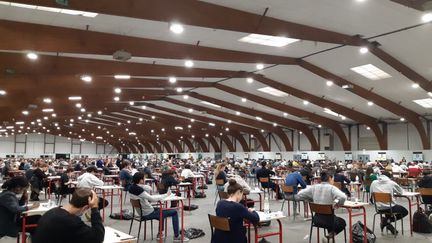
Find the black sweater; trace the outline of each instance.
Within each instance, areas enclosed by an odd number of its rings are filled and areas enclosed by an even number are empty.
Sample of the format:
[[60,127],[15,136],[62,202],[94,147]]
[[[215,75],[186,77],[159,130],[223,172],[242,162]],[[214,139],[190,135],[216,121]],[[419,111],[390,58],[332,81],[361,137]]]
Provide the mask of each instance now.
[[103,243],[105,231],[99,211],[95,208],[91,209],[91,227],[85,224],[80,217],[71,214],[62,208],[61,207],[57,207],[46,212],[39,221],[33,241],[35,243],[56,243],[60,242],[65,243]]

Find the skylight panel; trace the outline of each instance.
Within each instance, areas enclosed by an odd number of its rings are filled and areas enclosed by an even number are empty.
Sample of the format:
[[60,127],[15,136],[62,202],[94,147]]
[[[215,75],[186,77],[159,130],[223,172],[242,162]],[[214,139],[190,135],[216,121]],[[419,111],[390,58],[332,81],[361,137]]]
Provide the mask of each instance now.
[[269,94],[274,96],[281,97],[287,97],[288,95],[288,94],[282,91],[275,89],[271,87],[266,87],[258,89],[257,88],[258,91]]
[[421,106],[425,108],[432,108],[432,98],[425,98],[427,99],[423,99],[413,100],[413,102],[414,102]]
[[368,64],[364,65],[351,68],[351,70],[369,79],[374,80],[378,80],[392,77],[391,75],[387,73],[375,66],[371,64]]
[[222,107],[216,104],[205,101],[201,101],[200,103],[210,106],[217,107],[215,108],[219,108]]
[[275,36],[256,34],[250,34],[246,36],[238,40],[238,41],[247,43],[263,45],[277,47],[282,47],[300,40],[291,38]]
[[81,16],[94,18],[99,14],[97,13],[82,11],[67,9],[56,8],[50,7],[41,6],[26,4],[17,3],[4,1],[0,1],[0,5],[4,5],[14,7],[30,9],[38,10],[48,12],[59,13],[77,16]]

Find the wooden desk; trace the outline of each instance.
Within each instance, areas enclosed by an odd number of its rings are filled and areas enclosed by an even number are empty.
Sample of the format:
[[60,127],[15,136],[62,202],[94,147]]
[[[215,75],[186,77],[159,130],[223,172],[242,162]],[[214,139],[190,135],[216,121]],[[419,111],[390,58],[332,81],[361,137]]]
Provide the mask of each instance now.
[[[369,203],[357,202],[349,201],[345,201],[343,206],[342,207],[342,208],[346,208],[348,211],[349,217],[349,227],[350,243],[354,242],[353,241],[352,228],[352,218],[356,216],[363,216],[364,232],[364,243],[367,243],[367,229],[366,222],[367,224],[366,217],[366,211],[365,206],[369,205],[367,204]],[[352,209],[362,209],[363,212],[361,213],[352,213]]]
[[[263,212],[259,211],[256,211],[258,214],[260,218],[260,223],[275,220],[278,222],[279,227],[279,231],[275,232],[269,232],[261,234],[259,234],[257,225],[253,224],[255,233],[255,243],[258,243],[258,239],[261,238],[278,235],[279,237],[279,243],[283,243],[282,236],[283,233],[282,228],[282,224],[280,220],[284,218],[286,218],[281,211],[268,213]],[[248,231],[249,241],[250,239],[250,223],[248,223]]]
[[137,242],[137,238],[133,236],[127,234],[117,230],[110,227],[105,227],[105,234],[103,243],[133,243]]

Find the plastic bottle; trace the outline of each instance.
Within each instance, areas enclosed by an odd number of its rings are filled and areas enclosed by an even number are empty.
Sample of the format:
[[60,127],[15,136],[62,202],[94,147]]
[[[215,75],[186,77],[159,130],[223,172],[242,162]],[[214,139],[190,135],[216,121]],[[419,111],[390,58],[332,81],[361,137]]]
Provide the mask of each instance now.
[[270,212],[269,198],[266,194],[264,197],[264,213],[266,213],[266,214]]

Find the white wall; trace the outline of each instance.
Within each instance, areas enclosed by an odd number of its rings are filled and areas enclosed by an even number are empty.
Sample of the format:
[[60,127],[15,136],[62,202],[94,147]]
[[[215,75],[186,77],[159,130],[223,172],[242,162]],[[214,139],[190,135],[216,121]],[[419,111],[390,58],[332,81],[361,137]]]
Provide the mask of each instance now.
[[[86,141],[82,142],[79,140],[45,134],[30,134],[28,135],[19,135],[4,137],[0,137],[0,158],[4,158],[7,155],[23,156],[26,158],[34,158],[39,157],[42,155],[48,155],[55,156],[56,153],[62,153],[71,154],[71,157],[78,156],[88,156],[92,158],[95,158],[107,155],[116,156],[117,152],[111,145],[105,145],[103,150],[100,149],[96,150],[98,144]],[[72,140],[74,145],[72,147]]]

